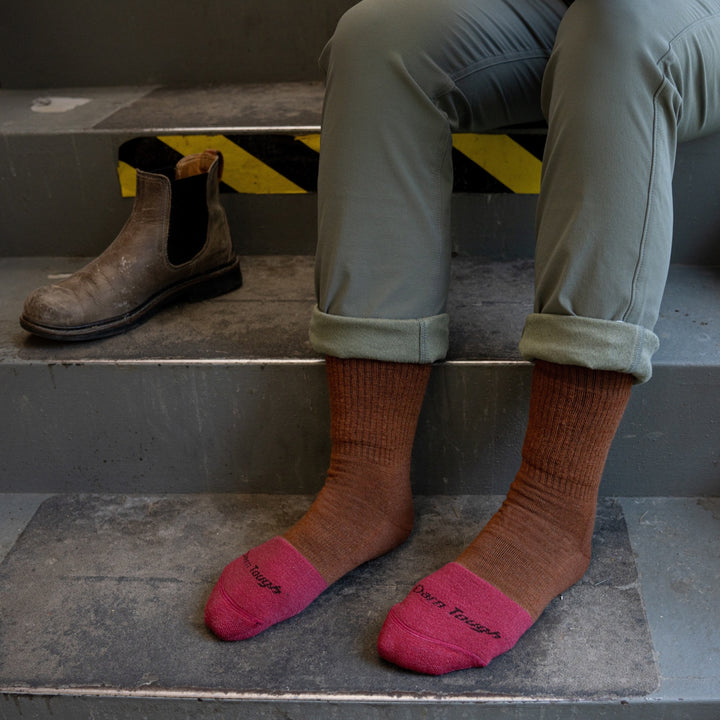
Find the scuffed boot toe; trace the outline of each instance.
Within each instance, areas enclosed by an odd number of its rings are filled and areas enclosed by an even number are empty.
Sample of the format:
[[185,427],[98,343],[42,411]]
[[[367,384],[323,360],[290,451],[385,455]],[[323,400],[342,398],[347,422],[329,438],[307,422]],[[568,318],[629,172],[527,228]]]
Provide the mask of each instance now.
[[48,336],[53,335],[61,336],[69,331],[73,332],[86,323],[74,293],[58,285],[48,285],[35,290],[26,299],[20,319],[20,323],[24,329],[36,334]]

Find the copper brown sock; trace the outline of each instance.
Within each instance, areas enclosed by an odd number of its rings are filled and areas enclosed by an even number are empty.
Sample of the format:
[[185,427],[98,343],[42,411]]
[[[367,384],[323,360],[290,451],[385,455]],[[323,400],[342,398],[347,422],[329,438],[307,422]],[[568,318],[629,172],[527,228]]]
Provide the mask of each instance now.
[[329,584],[355,567],[396,547],[408,537],[413,525],[413,506],[409,474],[413,441],[431,366],[327,357],[327,371],[331,416],[331,458],[326,483],[308,512],[283,537],[305,556]]
[[523,447],[521,467],[502,506],[483,531],[458,559],[459,563],[495,586],[523,607],[536,619],[551,599],[578,581],[589,565],[598,491],[607,455],[628,401],[633,380],[629,375],[537,361],[534,370],[528,426]]
[[631,375],[539,362],[534,367],[529,418],[520,469],[500,510],[458,559],[419,582],[405,600],[391,610],[380,637],[379,648],[384,658],[410,669],[435,674],[485,665],[495,656],[509,649],[540,615],[550,600],[578,581],[586,572],[590,559],[597,495],[606,457],[630,395]]
[[327,357],[327,373],[331,410],[331,461],[325,485],[308,511],[284,536],[277,536],[250,550],[226,566],[212,591],[205,608],[205,621],[209,629],[224,641],[248,639],[303,610],[333,582],[353,568],[394,548],[407,538],[413,526],[413,509],[409,476],[411,451],[418,418],[430,371],[430,365],[403,364]]

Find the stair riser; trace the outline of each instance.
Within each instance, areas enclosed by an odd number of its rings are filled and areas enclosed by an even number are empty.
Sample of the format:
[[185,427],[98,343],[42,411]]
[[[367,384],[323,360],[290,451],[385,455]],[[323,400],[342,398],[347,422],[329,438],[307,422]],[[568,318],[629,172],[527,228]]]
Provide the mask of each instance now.
[[[6,135],[0,146],[0,216],[2,224],[0,256],[91,256],[99,254],[114,237],[131,211],[132,198],[122,198],[117,171],[118,148],[126,141],[138,135],[119,132],[80,132],[76,133]],[[685,144],[680,150],[676,174],[674,263],[720,265],[720,223],[715,180],[720,137]],[[227,211],[235,244],[242,254],[313,254],[318,223],[315,193],[264,195],[224,193],[222,199]],[[537,196],[507,193],[487,194],[460,194],[454,195],[452,237],[456,252],[498,260],[532,257],[534,245],[534,215]]]
[[[0,257],[51,256],[89,257],[99,254],[114,238],[132,209],[132,198],[122,197],[117,172],[117,152],[122,143],[137,136],[108,133],[82,133],[49,135],[11,135],[0,147],[0,212],[3,228],[0,238]],[[222,201],[228,215],[234,243],[241,254],[314,254],[317,232],[317,197],[314,193],[294,194],[257,194],[222,193]],[[453,242],[458,252],[495,259],[532,257],[534,217],[536,196],[508,194],[479,195],[459,194],[453,197]]]
[[[117,172],[117,149],[127,137],[88,133],[81,135],[22,135],[8,137],[0,147],[0,210],[3,231],[0,237],[0,257],[47,256],[92,257],[103,251],[116,235],[132,210],[133,199],[122,197]],[[235,245],[242,254],[311,254],[315,251],[316,195],[256,195],[222,194],[222,200],[227,212]]]
[[126,0],[122,3],[58,3],[51,0],[29,0],[3,9],[3,23],[0,27],[0,74],[5,88],[55,87],[162,83],[180,86],[229,82],[264,82],[315,79],[320,76],[317,59],[341,15],[357,0],[252,0],[204,3],[201,8],[191,0],[156,0],[151,4],[138,0]]
[[[230,492],[313,493],[321,486],[329,455],[327,398],[323,362],[237,364],[217,363],[198,364],[120,363],[0,366],[0,435],[3,439],[4,457],[0,483],[1,492]],[[531,377],[530,366],[524,363],[449,363],[435,368],[421,418],[414,454],[414,484],[418,494],[503,494],[518,467]],[[717,369],[660,366],[650,384],[636,388],[608,460],[602,492],[607,495],[712,495],[717,489],[720,441],[716,401],[720,380]]]

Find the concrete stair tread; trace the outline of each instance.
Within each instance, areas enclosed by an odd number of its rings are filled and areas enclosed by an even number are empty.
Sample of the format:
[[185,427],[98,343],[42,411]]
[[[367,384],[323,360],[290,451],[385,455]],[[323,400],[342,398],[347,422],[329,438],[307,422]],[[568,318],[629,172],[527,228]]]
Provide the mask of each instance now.
[[[244,286],[232,293],[200,303],[186,303],[167,308],[142,325],[121,336],[88,343],[56,343],[37,339],[22,331],[17,322],[25,298],[35,287],[56,281],[86,264],[87,258],[0,258],[0,362],[28,363],[41,362],[106,362],[172,360],[318,360],[307,339],[307,326],[313,305],[313,259],[308,256],[242,256]],[[456,258],[453,262],[453,278],[448,311],[451,318],[451,338],[450,361],[520,362],[517,345],[525,318],[532,310],[532,262],[524,261],[486,263],[477,258]],[[716,368],[720,365],[720,269],[712,267],[672,266],[656,331],[662,342],[655,359],[655,366],[674,365]]]
[[244,286],[234,292],[198,303],[184,303],[165,308],[142,325],[122,335],[87,343],[57,343],[32,337],[20,329],[17,321],[25,295],[35,287],[56,281],[84,265],[88,259],[66,258],[0,258],[0,272],[7,283],[3,291],[3,347],[1,358],[32,362],[78,362],[168,360],[244,360],[317,359],[307,341],[307,327],[313,302],[312,258],[308,256],[241,257]]
[[2,134],[105,132],[120,133],[126,132],[141,135],[181,131],[185,133],[278,131],[283,132],[319,132],[323,87],[319,82],[279,82],[173,88],[154,85],[146,86],[46,88],[0,90],[0,114],[3,118]]
[[718,601],[717,499],[604,499],[599,508],[593,564],[582,582],[556,600],[516,648],[484,668],[433,679],[402,671],[378,658],[374,643],[386,612],[421,577],[453,557],[469,541],[501,502],[498,496],[418,497],[417,526],[411,541],[397,551],[356,570],[327,591],[304,613],[244,643],[219,643],[203,628],[201,608],[222,566],[241,552],[282,530],[303,512],[312,498],[298,495],[80,495],[48,497],[0,566],[0,604],[2,608],[0,690],[26,711],[34,696],[42,695],[49,710],[60,711],[81,701],[88,717],[109,702],[195,702],[193,717],[224,712],[218,701],[233,700],[224,710],[250,718],[264,717],[269,707],[294,713],[291,717],[381,717],[402,717],[427,702],[443,717],[460,718],[471,709],[513,718],[542,718],[551,706],[553,718],[596,717],[623,702],[625,717],[647,718],[648,709],[667,718],[711,719],[718,710],[717,624],[713,615]]
[[[90,131],[119,133],[126,132],[143,135],[158,133],[248,133],[265,132],[314,133],[320,131],[324,84],[319,81],[209,84],[179,87],[162,85],[0,89],[0,113],[3,118],[2,133],[10,135],[37,132],[73,132]],[[528,124],[512,128],[513,132],[543,134],[547,128],[541,124]]]

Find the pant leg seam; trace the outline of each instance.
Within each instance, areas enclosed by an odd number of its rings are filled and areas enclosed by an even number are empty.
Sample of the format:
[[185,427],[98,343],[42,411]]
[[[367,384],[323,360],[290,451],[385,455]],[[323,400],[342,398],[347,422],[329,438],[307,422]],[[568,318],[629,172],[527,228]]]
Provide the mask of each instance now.
[[[535,49],[515,53],[511,55],[495,56],[481,60],[468,66],[454,73],[448,73],[448,77],[455,83],[477,72],[501,65],[513,63],[522,60],[543,60],[547,62],[550,56],[550,50],[540,52]],[[439,94],[438,98],[452,91],[452,88]]]
[[658,97],[667,84],[667,80],[663,76],[663,80],[653,96],[653,119],[651,159],[648,188],[646,198],[646,207],[643,220],[643,224],[638,251],[638,255],[635,266],[631,283],[630,296],[627,306],[620,319],[624,322],[629,322],[628,318],[634,309],[637,296],[637,289],[644,258],[650,218],[652,211],[655,183],[657,144],[659,128],[657,118],[658,111],[657,109]]
[[674,52],[673,45],[683,36],[694,30],[696,26],[701,26],[716,20],[720,18],[720,12],[714,12],[703,17],[698,18],[691,22],[673,36],[668,42],[668,47],[665,53],[658,59],[658,65],[664,62],[668,55],[672,52]]
[[[720,13],[715,13],[698,19],[690,23],[669,40],[667,49],[657,61],[656,66],[663,80],[653,95],[653,125],[650,178],[647,196],[647,201],[638,257],[634,271],[631,286],[631,293],[627,308],[620,318],[626,322],[634,310],[637,297],[637,290],[643,265],[652,208],[656,177],[656,162],[658,142],[658,136],[661,130],[658,121],[658,102],[664,91],[673,86],[668,78],[668,72],[662,68],[668,57],[675,52],[673,47],[678,40],[689,33],[698,26],[703,26],[719,18]],[[679,123],[679,118],[675,116],[676,128]]]

